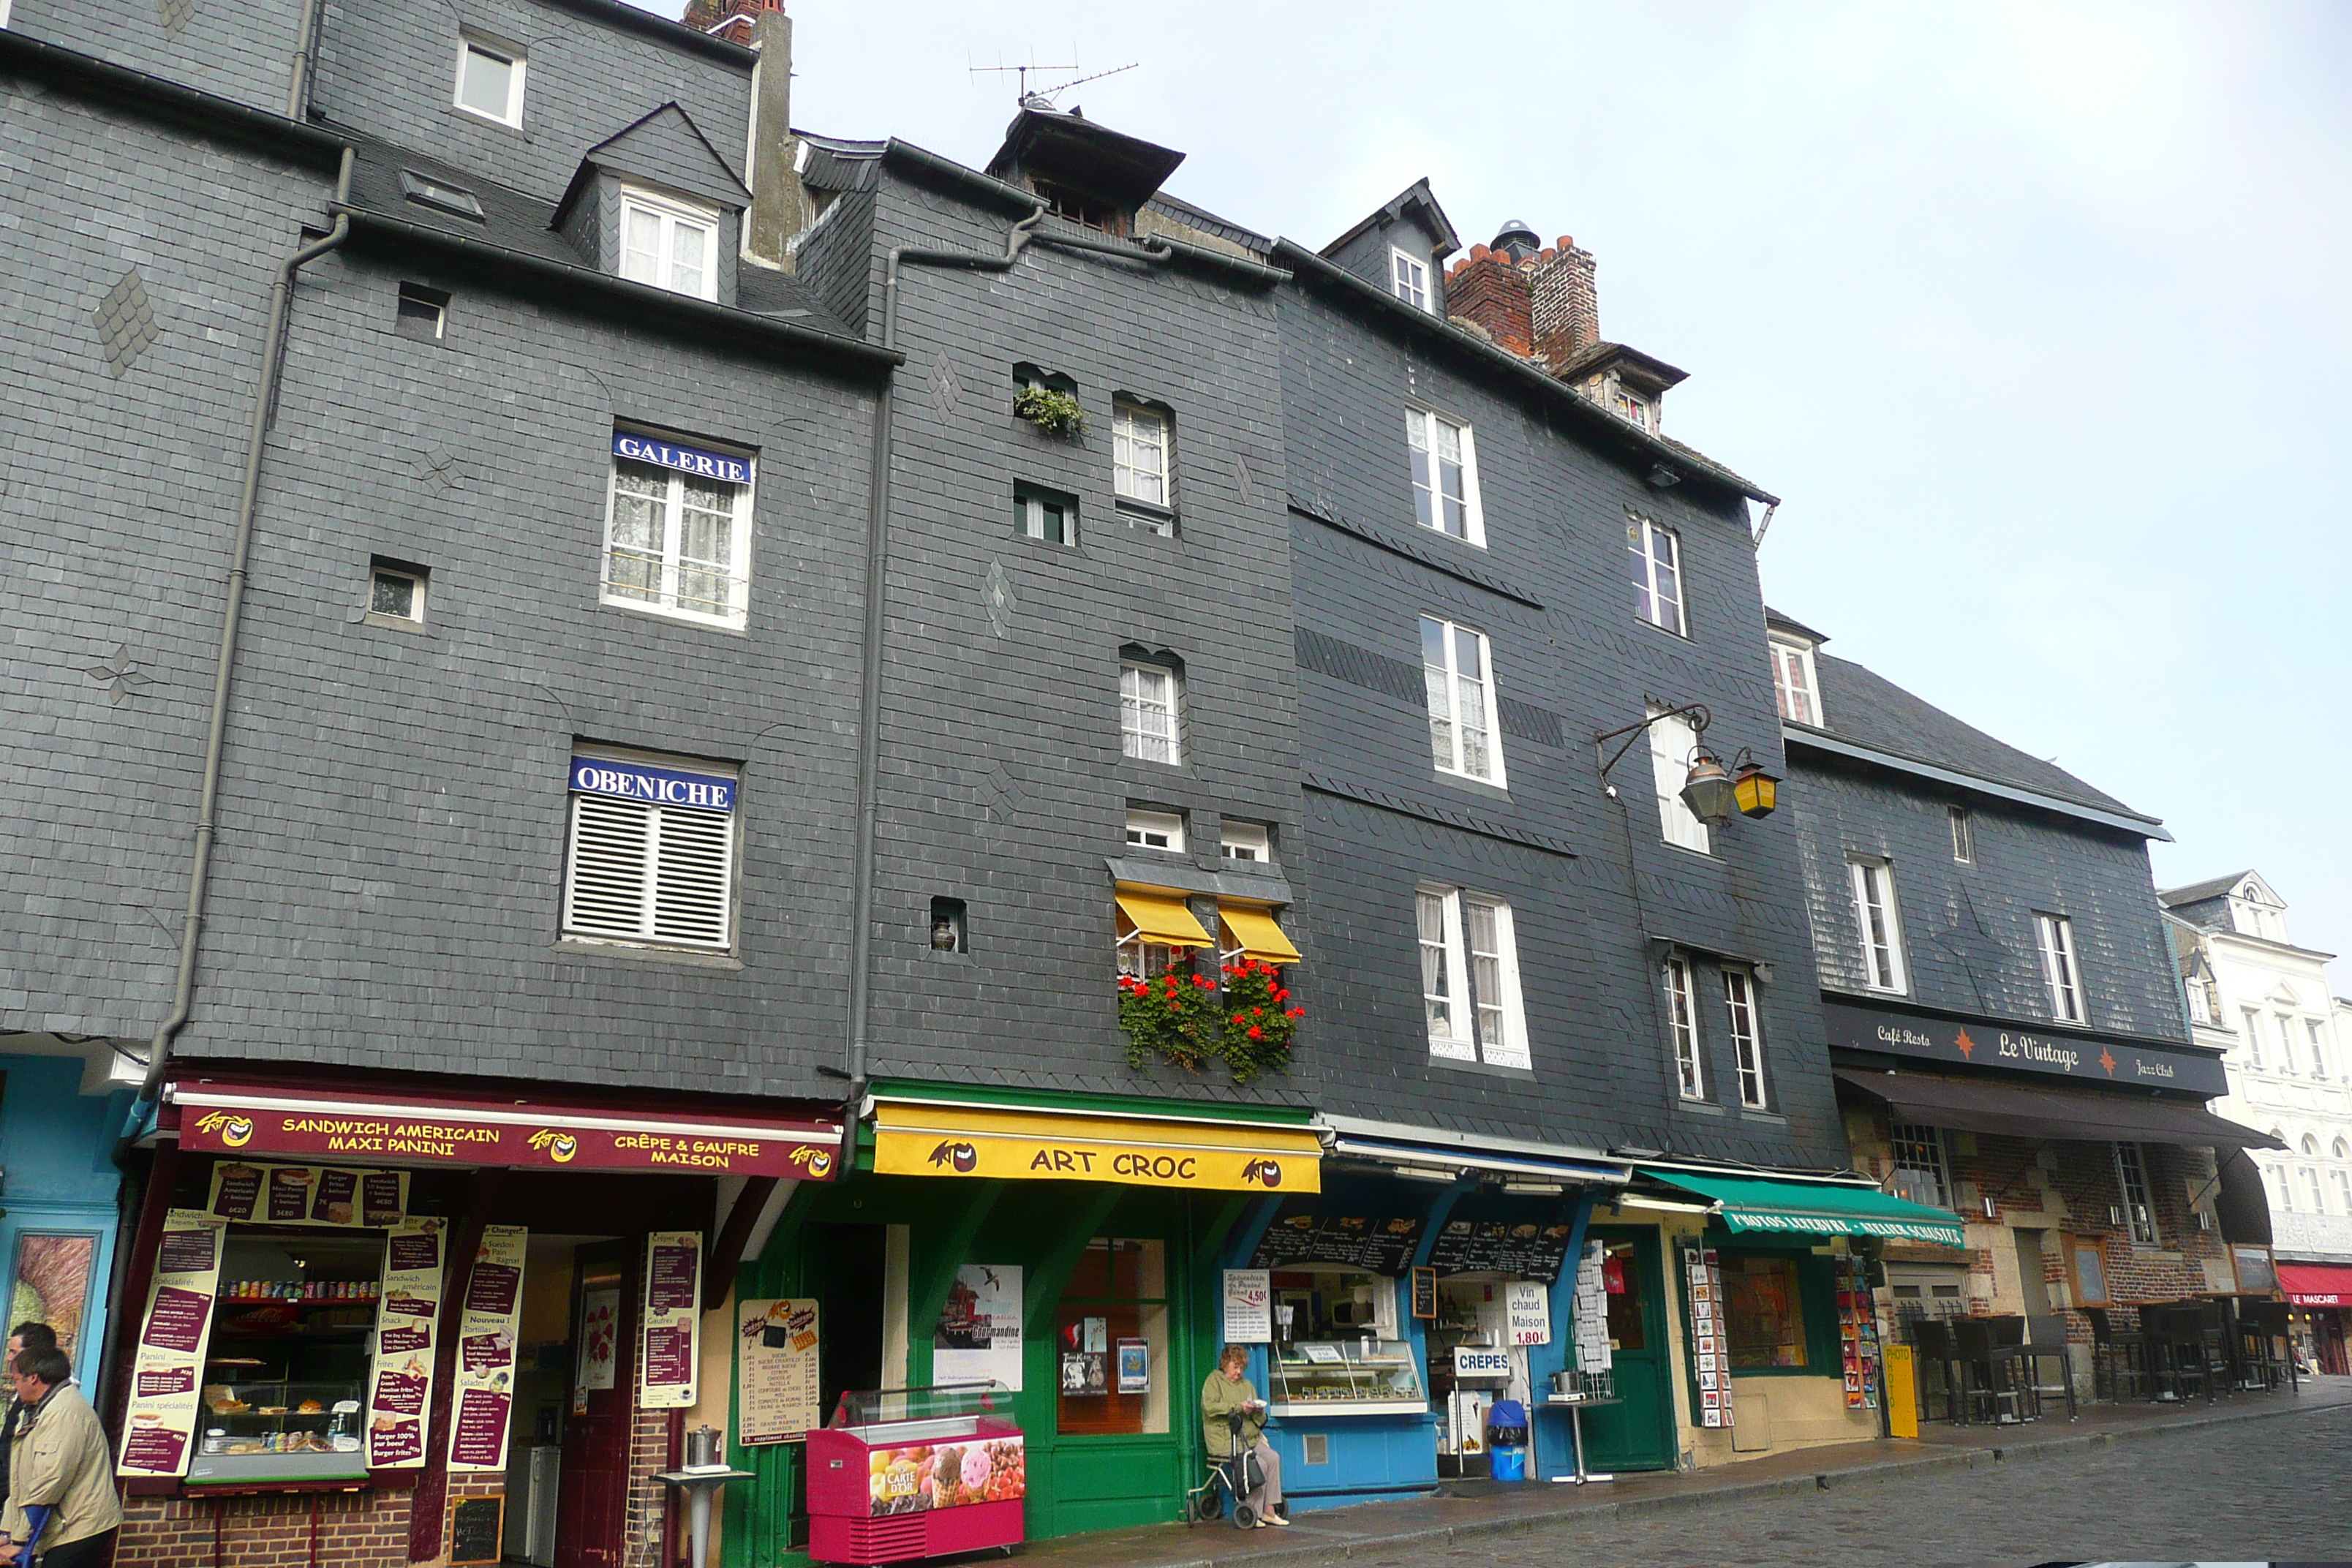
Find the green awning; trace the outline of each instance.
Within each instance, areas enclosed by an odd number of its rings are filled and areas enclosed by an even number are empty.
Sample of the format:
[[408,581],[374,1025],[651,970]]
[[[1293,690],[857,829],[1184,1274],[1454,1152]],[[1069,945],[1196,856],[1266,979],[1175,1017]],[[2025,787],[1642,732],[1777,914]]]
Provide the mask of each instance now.
[[1965,1244],[1961,1219],[1950,1212],[1895,1198],[1866,1186],[1643,1168],[1642,1175],[1717,1201],[1723,1221],[1730,1230],[1831,1236],[1859,1235],[1935,1243],[1957,1247]]

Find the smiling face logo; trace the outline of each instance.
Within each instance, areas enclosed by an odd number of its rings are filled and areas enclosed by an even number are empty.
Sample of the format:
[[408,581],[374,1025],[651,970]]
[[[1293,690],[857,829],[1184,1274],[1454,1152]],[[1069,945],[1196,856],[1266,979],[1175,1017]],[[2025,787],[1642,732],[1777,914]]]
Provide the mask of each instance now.
[[1279,1163],[1272,1159],[1260,1159],[1250,1162],[1242,1172],[1244,1182],[1258,1184],[1268,1189],[1278,1187],[1283,1180]]
[[977,1150],[972,1143],[942,1140],[929,1155],[929,1163],[935,1167],[950,1166],[957,1174],[969,1174],[977,1167]]
[[208,1113],[200,1119],[196,1124],[199,1131],[217,1136],[225,1146],[231,1149],[242,1148],[250,1141],[255,1130],[253,1121],[245,1116],[215,1111]]
[[578,1151],[576,1138],[570,1133],[543,1129],[533,1133],[527,1141],[529,1146],[534,1150],[545,1152],[556,1163],[568,1163],[574,1158]]

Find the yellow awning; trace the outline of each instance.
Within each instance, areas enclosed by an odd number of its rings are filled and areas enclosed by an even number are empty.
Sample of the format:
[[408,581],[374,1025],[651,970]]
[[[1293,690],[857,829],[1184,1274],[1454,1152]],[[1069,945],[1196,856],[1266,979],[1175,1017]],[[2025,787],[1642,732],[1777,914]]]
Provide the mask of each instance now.
[[1302,957],[1270,914],[1260,909],[1221,905],[1220,913],[1223,925],[1230,931],[1236,944],[1246,956],[1266,963],[1286,964],[1298,963]]
[[979,1178],[1099,1181],[1135,1185],[1307,1194],[1319,1193],[1320,1141],[1313,1131],[1298,1126],[1086,1115],[885,1100],[876,1107],[875,1171],[879,1173]]
[[1213,948],[1215,944],[1190,910],[1182,898],[1171,894],[1122,887],[1116,889],[1116,901],[1144,942],[1171,946]]

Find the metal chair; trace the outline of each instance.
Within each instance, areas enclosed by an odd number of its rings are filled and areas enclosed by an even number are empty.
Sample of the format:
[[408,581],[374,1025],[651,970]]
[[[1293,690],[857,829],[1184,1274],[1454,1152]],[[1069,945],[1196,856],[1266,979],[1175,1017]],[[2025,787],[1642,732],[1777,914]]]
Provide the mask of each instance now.
[[[2072,1367],[2065,1318],[2058,1314],[2028,1318],[2025,1321],[2026,1342],[2022,1365],[2038,1410],[2043,1395],[2063,1395],[2070,1423],[2078,1419],[2078,1408],[2072,1379]],[[2056,1363],[2056,1382],[2046,1381],[2042,1370],[2044,1363]]]
[[2019,1376],[2024,1321],[2021,1319],[1964,1318],[1952,1322],[1953,1336],[1965,1384],[1972,1381],[1975,1386],[1965,1389],[1972,1409],[1981,1406],[1997,1424],[2027,1420],[2032,1396],[2024,1380]]
[[2294,1393],[2299,1395],[2299,1378],[2292,1349],[2288,1306],[2284,1302],[2242,1300],[2236,1304],[2242,1363],[2249,1373],[2261,1380],[2265,1389],[2274,1391],[2283,1374]]
[[2149,1351],[2151,1376],[2158,1399],[2183,1401],[2191,1388],[2203,1392],[2210,1404],[2214,1397],[2210,1364],[2206,1361],[2203,1317],[2193,1301],[2142,1306],[2140,1315]]
[[[1914,1345],[1923,1366],[1932,1364],[1937,1368],[1946,1405],[1945,1419],[1955,1425],[1966,1424],[1959,1395],[1960,1381],[1958,1367],[1958,1354],[1948,1322],[1923,1317],[1913,1321],[1911,1327]],[[1923,1376],[1920,1384],[1921,1415],[1930,1415],[1929,1403],[1935,1392]]]
[[2102,1371],[2106,1376],[2106,1398],[2116,1401],[2125,1397],[2124,1385],[2129,1384],[2132,1397],[2141,1397],[2147,1394],[2149,1381],[2145,1332],[2124,1331],[2113,1325],[2108,1309],[2092,1308],[2084,1310],[2094,1335],[2094,1395],[2099,1397],[2099,1381]]

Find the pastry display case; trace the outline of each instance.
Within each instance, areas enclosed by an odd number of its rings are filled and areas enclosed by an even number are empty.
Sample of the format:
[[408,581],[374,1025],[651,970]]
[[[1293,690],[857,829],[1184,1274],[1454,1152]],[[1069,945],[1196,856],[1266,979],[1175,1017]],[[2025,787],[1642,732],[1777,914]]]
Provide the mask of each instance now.
[[1270,1362],[1269,1413],[1274,1416],[1423,1414],[1427,1410],[1427,1399],[1410,1345],[1402,1342],[1366,1339],[1285,1343],[1274,1345]]

